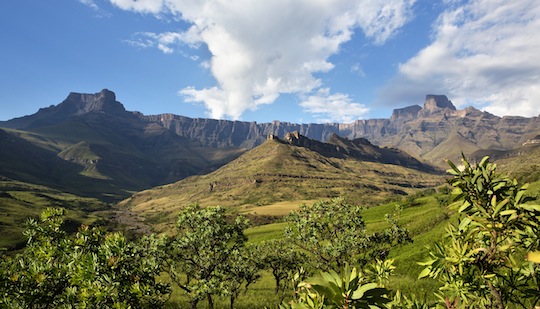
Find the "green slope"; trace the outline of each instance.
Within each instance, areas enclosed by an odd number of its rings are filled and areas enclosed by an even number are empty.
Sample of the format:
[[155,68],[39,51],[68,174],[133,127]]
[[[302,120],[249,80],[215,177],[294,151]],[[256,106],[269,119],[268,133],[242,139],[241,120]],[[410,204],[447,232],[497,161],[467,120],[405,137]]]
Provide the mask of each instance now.
[[347,158],[329,158],[307,148],[290,145],[277,140],[268,140],[263,144],[249,151],[237,159],[209,174],[200,176],[193,176],[175,183],[140,192],[120,203],[120,207],[128,207],[132,211],[145,217],[148,223],[157,225],[158,231],[173,223],[179,209],[192,202],[199,202],[202,206],[217,205],[233,207],[244,206],[254,207],[288,201],[311,200],[339,196],[343,196],[353,203],[368,205],[374,204],[397,195],[404,195],[414,192],[420,188],[432,187],[443,182],[443,176],[426,173],[395,165],[361,161]]
[[23,246],[25,241],[22,233],[24,229],[24,222],[29,218],[38,218],[41,212],[48,207],[57,207],[69,209],[66,229],[73,230],[82,224],[91,224],[100,218],[99,211],[108,210],[108,205],[94,198],[87,198],[59,191],[45,186],[35,185],[0,177],[0,248],[19,248]]

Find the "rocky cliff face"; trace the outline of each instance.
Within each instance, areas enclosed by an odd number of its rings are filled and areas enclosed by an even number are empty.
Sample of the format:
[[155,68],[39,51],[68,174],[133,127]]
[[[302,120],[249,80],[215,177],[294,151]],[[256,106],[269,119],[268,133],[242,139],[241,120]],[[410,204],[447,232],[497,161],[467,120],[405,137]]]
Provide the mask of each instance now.
[[334,134],[350,139],[365,138],[375,145],[399,148],[418,158],[422,158],[441,165],[441,158],[457,158],[461,152],[470,153],[483,149],[506,150],[515,148],[540,134],[540,121],[538,117],[529,118],[519,117],[500,117],[469,107],[459,111],[446,96],[430,94],[426,96],[423,107],[416,105],[395,110],[389,119],[378,119],[358,120],[353,123],[299,124],[278,121],[263,123],[194,118],[170,114],[146,116],[136,112],[126,112],[121,103],[117,102],[113,93],[105,89],[96,94],[82,94],[72,93],[61,104],[40,110],[36,114],[4,122],[0,122],[0,126],[22,129],[33,128],[52,123],[58,122],[77,115],[96,114],[114,115],[119,119],[136,119],[140,126],[159,128],[180,137],[197,142],[200,146],[218,148],[236,147],[250,149],[264,142],[268,135],[274,135],[283,139],[288,132],[294,132],[313,140],[327,142]]
[[26,129],[35,128],[48,125],[54,125],[67,120],[73,117],[93,113],[98,113],[117,116],[125,118],[131,118],[135,113],[127,112],[122,104],[116,100],[115,93],[104,88],[100,93],[92,94],[70,93],[64,101],[57,105],[52,105],[46,108],[41,108],[36,114],[13,119],[8,121],[0,122],[0,127],[4,127],[22,129]]
[[233,146],[251,148],[263,142],[268,135],[272,134],[283,138],[287,132],[297,131],[301,136],[325,142],[334,134],[351,139],[364,138],[379,146],[397,147],[418,158],[423,158],[434,163],[444,165],[442,158],[458,158],[461,152],[471,153],[480,149],[493,149],[506,150],[515,148],[540,133],[540,121],[538,117],[529,118],[519,117],[500,117],[469,107],[459,111],[445,95],[426,95],[423,107],[417,105],[394,110],[390,119],[377,119],[359,120],[349,124],[328,123],[324,124],[297,124],[275,121],[271,123],[235,122],[222,120],[194,119],[173,115],[145,116],[150,121],[157,121],[181,136],[197,140],[204,145],[216,147]]

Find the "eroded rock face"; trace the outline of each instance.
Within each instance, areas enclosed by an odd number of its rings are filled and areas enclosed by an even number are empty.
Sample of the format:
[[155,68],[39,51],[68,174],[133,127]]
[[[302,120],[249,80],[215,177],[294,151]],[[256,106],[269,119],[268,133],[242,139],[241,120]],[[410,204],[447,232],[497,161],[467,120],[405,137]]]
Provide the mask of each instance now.
[[297,131],[286,134],[282,141],[291,145],[310,149],[326,157],[345,158],[351,158],[363,161],[375,162],[389,164],[398,165],[428,172],[434,172],[437,170],[429,165],[423,163],[406,153],[398,149],[394,148],[379,147],[371,143],[366,139],[362,138],[358,138],[351,140],[347,138],[341,137],[333,133],[326,143],[310,139],[302,135]]
[[416,157],[431,160],[439,160],[442,155],[450,157],[459,155],[461,151],[467,153],[482,149],[508,150],[517,147],[540,134],[540,121],[538,117],[527,118],[521,117],[499,117],[472,107],[458,110],[446,96],[430,94],[426,96],[423,107],[417,105],[396,109],[389,119],[374,119],[358,120],[352,123],[300,124],[277,121],[263,123],[194,118],[168,114],[146,116],[136,112],[127,112],[121,103],[117,102],[114,93],[106,89],[96,94],[87,94],[71,93],[68,98],[58,105],[42,109],[33,115],[0,122],[0,126],[21,129],[36,127],[60,122],[77,115],[112,115],[120,122],[131,122],[136,120],[142,126],[159,131],[168,131],[172,134],[198,143],[202,146],[219,148],[236,147],[250,149],[263,143],[270,134],[283,139],[288,132],[294,132],[313,140],[326,142],[335,134],[350,139],[365,138],[375,145],[380,146],[397,147]]
[[271,123],[237,122],[214,120],[192,119],[180,116],[173,116],[171,120],[164,123],[179,135],[200,141],[204,145],[219,147],[232,146],[251,148],[263,142],[270,134],[283,138],[287,132],[295,131],[308,138],[325,142],[334,134],[350,139],[365,138],[375,145],[399,148],[416,157],[440,164],[442,155],[451,158],[459,157],[461,151],[467,153],[482,149],[511,149],[540,134],[540,122],[538,117],[529,118],[517,117],[499,117],[472,107],[457,111],[452,103],[443,96],[432,97],[428,96],[424,108],[413,106],[395,110],[390,119],[376,119],[358,120],[353,123],[345,124],[328,123],[324,124],[296,124],[275,121]]
[[57,107],[60,109],[64,108],[70,110],[70,112],[78,115],[91,112],[104,112],[114,114],[122,113],[126,112],[125,108],[120,102],[116,101],[115,93],[104,88],[101,92],[94,94],[70,93],[68,97]]
[[427,110],[433,110],[439,108],[446,108],[452,110],[456,110],[456,109],[452,102],[444,95],[438,95],[428,94],[427,96],[426,94],[426,99],[424,105],[424,109]]

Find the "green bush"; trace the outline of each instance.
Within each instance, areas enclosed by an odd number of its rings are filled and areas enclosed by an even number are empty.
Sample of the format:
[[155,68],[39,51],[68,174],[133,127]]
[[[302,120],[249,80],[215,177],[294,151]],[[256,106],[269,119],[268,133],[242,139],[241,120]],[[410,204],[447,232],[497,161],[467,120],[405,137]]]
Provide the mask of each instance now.
[[486,156],[477,166],[471,166],[467,160],[463,158],[464,169],[460,170],[450,161],[451,168],[448,172],[454,176],[449,182],[455,189],[457,196],[456,201],[452,206],[458,209],[460,216],[459,222],[448,227],[446,235],[443,240],[435,245],[430,254],[430,259],[422,264],[427,267],[421,272],[420,277],[427,276],[438,279],[443,283],[439,295],[442,304],[472,308],[505,308],[510,305],[526,308],[533,308],[540,303],[540,266],[524,259],[527,252],[539,250],[540,246],[540,206],[527,204],[524,195],[527,186],[520,186],[516,180],[496,172],[496,165],[490,163]]
[[42,213],[40,221],[28,220],[25,235],[28,239],[27,248],[21,253],[13,257],[3,257],[0,276],[0,307],[16,308],[144,308],[163,305],[169,297],[170,287],[156,280],[163,267],[158,254],[162,249],[163,241],[154,237],[144,237],[136,242],[128,242],[121,233],[106,233],[99,229],[82,226],[74,236],[68,236],[62,229],[64,210],[49,208]]

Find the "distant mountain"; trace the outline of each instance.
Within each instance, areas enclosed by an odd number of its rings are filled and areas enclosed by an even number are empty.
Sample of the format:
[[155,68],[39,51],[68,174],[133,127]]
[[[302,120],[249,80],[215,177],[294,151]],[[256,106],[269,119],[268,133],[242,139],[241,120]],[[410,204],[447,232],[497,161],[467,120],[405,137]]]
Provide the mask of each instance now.
[[41,109],[35,114],[0,123],[7,130],[0,130],[0,159],[0,175],[14,179],[44,185],[87,196],[96,196],[105,200],[116,200],[124,198],[134,192],[181,179],[194,174],[211,171],[243,153],[245,150],[237,148],[217,148],[202,147],[199,143],[177,135],[170,130],[154,122],[149,121],[139,113],[126,111],[121,103],[117,102],[114,94],[106,89],[96,94],[82,94],[72,93],[59,105]]
[[[381,148],[370,143],[367,139],[359,138],[351,140],[332,134],[326,143],[310,139],[301,135],[296,131],[285,135],[284,141],[292,145],[307,148],[320,154],[327,157],[332,157],[344,159],[349,158],[363,161],[374,162],[397,165],[424,171],[433,172],[438,171],[432,166],[421,162],[415,158],[400,150],[395,148]],[[275,138],[272,134],[270,138]]]
[[422,158],[440,166],[444,166],[444,158],[457,159],[463,150],[467,154],[483,149],[509,150],[518,147],[526,141],[540,134],[540,117],[529,118],[510,116],[500,117],[469,107],[459,111],[445,95],[427,95],[423,108],[417,105],[394,110],[390,119],[378,119],[358,120],[353,123],[298,124],[276,121],[269,123],[263,123],[202,119],[195,119],[169,114],[147,117],[150,121],[154,121],[182,136],[194,140],[198,140],[201,144],[215,147],[232,146],[251,148],[263,142],[266,137],[271,134],[283,138],[287,132],[296,132],[313,140],[328,141],[333,134],[350,139],[364,138],[376,145],[398,148],[417,158]]
[[441,173],[429,173],[393,164],[382,163],[382,161],[390,161],[395,163],[409,157],[398,151],[391,153],[370,144],[363,140],[352,141],[334,136],[331,143],[324,143],[309,139],[295,132],[289,134],[283,139],[272,136],[262,144],[252,149],[215,171],[208,174],[188,177],[175,183],[154,188],[136,193],[120,204],[140,216],[144,217],[146,222],[164,230],[174,222],[179,209],[190,203],[196,202],[202,205],[243,206],[254,206],[267,205],[285,201],[314,200],[324,198],[340,196],[346,197],[351,203],[362,205],[373,205],[389,197],[404,195],[420,189],[432,187],[444,183],[444,178]]
[[[425,161],[445,168],[444,158],[458,160],[462,151],[467,155],[480,151],[509,151],[540,135],[540,121],[538,117],[499,117],[470,107],[459,111],[445,95],[427,95],[423,107],[416,105],[395,110],[389,119],[358,120],[353,123],[298,124],[276,121],[264,123],[192,118],[170,114],[150,115],[127,111],[111,91],[105,89],[95,94],[72,93],[60,104],[41,109],[35,114],[0,122],[0,127],[6,128],[0,136],[0,142],[7,146],[0,148],[0,157],[5,159],[0,165],[0,174],[18,180],[49,185],[72,192],[77,191],[94,196],[95,192],[112,200],[125,197],[133,192],[176,181],[192,175],[208,173],[237,157],[247,150],[263,144],[269,135],[284,139],[290,131],[327,145],[320,149],[322,155],[337,158],[350,157],[369,161],[401,165],[422,170],[430,170]],[[66,175],[71,175],[75,181],[62,182]],[[17,147],[8,145],[10,141],[16,140]],[[30,168],[34,164],[40,167]]]

